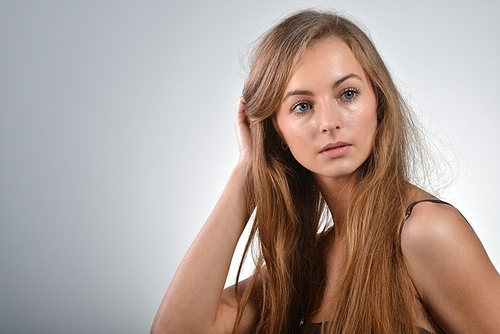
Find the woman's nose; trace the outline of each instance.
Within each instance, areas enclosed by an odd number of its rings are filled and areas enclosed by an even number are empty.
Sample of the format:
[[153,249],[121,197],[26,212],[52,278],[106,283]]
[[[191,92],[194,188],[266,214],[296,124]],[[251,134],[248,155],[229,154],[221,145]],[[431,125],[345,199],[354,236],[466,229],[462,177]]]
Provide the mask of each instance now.
[[319,119],[318,121],[319,125],[319,129],[321,133],[327,133],[332,132],[341,128],[340,114],[336,106],[331,103],[325,103],[319,106],[318,105],[317,114]]

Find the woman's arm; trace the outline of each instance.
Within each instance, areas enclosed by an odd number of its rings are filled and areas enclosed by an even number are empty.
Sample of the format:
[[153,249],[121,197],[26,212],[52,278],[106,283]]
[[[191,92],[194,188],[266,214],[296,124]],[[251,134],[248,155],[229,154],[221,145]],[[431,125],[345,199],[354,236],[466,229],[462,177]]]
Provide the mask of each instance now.
[[404,258],[413,282],[424,302],[440,326],[448,333],[498,333],[500,328],[500,276],[491,262],[478,238],[468,223],[456,209],[448,205],[428,203],[420,203],[415,208],[411,216],[405,224],[402,234],[402,247]]
[[[236,123],[236,129],[240,151],[240,158],[236,167],[233,171],[221,196],[213,211],[186,254],[173,278],[156,315],[150,332],[155,333],[231,333],[235,321],[237,305],[234,286],[223,291],[231,260],[237,243],[249,218],[248,208],[245,187],[251,162],[251,144],[250,133],[246,117],[244,113],[245,105],[244,99],[239,99]],[[251,322],[252,310],[247,309],[243,319],[243,327]],[[244,289],[246,285],[245,281],[238,286]]]

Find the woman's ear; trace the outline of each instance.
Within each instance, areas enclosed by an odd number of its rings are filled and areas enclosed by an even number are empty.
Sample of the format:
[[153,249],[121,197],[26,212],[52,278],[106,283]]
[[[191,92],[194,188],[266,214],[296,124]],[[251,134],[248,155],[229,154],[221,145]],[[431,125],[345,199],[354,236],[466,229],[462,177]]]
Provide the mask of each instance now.
[[286,143],[282,134],[279,128],[276,118],[276,113],[274,113],[271,118],[272,118],[272,123],[275,130],[278,135],[280,140],[284,143]]
[[378,87],[372,84],[372,88],[375,93],[376,103],[377,123],[377,128],[383,120],[384,116],[384,108],[383,103],[384,99],[380,90]]
[[288,146],[279,128],[276,118],[276,113],[274,113],[272,117],[272,121],[275,132],[276,131],[281,148],[285,151],[288,150]]

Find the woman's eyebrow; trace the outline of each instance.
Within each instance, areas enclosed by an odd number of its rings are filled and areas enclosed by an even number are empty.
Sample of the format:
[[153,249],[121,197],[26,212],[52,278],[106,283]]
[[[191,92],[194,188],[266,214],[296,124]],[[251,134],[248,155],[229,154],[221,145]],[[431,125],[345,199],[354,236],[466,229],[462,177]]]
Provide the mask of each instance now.
[[[287,93],[284,97],[282,101],[282,102],[286,101],[289,97],[298,95],[307,96],[311,96],[315,95],[310,91],[306,90],[295,90]],[[336,88],[340,85],[345,81],[351,78],[355,78],[360,80],[361,81],[363,80],[362,79],[359,75],[352,73],[346,75],[338,80],[334,82],[332,88]]]
[[298,95],[307,96],[313,96],[313,94],[311,91],[303,90],[294,90],[296,91],[291,91],[287,93],[284,97],[282,101],[284,102],[287,99],[292,96]]
[[335,82],[332,87],[335,88],[336,88],[345,81],[351,78],[356,78],[362,81],[362,79],[359,75],[352,73],[349,74],[343,77],[336,81]]

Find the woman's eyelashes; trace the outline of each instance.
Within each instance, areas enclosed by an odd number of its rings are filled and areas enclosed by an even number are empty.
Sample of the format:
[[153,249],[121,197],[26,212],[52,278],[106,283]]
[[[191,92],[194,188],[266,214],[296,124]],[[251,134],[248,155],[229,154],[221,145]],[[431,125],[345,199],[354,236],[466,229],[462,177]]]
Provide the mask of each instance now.
[[312,105],[310,102],[306,101],[300,101],[292,105],[291,111],[296,114],[303,114],[312,109]]
[[339,98],[340,101],[351,102],[352,102],[357,99],[358,95],[360,94],[359,90],[353,87],[350,87],[343,90]]

